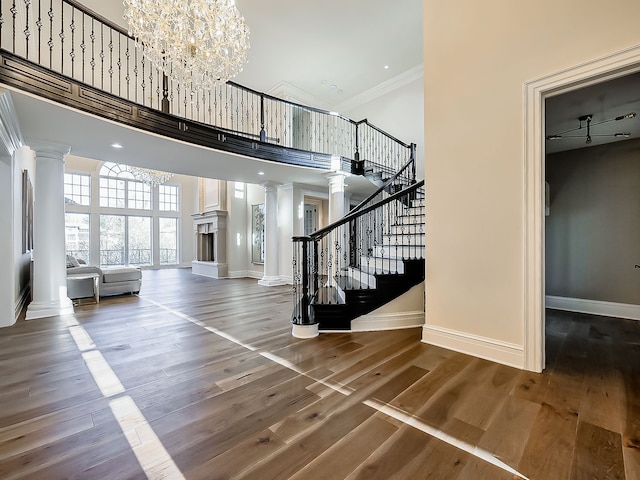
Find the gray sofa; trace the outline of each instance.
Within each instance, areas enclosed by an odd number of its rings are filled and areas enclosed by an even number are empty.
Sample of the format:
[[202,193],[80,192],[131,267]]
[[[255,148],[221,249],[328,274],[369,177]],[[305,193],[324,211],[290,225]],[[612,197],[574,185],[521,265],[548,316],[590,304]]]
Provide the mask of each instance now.
[[[98,274],[98,288],[100,297],[107,296],[124,294],[139,293],[142,281],[142,271],[139,267],[121,266],[101,268],[96,266],[87,265],[72,257],[67,256],[67,278],[93,274]],[[67,281],[67,294],[70,299],[76,299],[93,297],[94,295],[92,282],[74,281]]]

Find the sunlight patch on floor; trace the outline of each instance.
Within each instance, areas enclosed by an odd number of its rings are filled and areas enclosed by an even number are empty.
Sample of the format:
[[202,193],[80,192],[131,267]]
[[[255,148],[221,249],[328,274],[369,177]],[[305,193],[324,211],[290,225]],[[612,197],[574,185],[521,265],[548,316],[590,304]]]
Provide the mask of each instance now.
[[[524,480],[529,480],[528,478],[494,456],[489,452],[454,437],[429,425],[406,412],[390,405],[374,400],[364,400],[363,404],[395,419],[410,427],[415,428],[456,448],[460,449],[479,459],[487,462],[503,470]],[[146,301],[162,309],[204,329],[249,350],[257,353],[267,359],[308,378],[315,381],[316,385],[320,385],[347,396],[351,395],[355,391],[350,387],[334,382],[314,378],[291,362],[270,352],[264,351],[245,343],[224,332],[209,326],[198,320],[174,309],[170,308],[150,299],[141,297]]]
[[127,391],[124,386],[103,355],[97,348],[91,337],[83,326],[79,324],[75,318],[69,317],[66,322],[70,333],[78,348],[82,352],[82,357],[96,384],[105,398],[112,398],[109,403],[110,410],[115,418],[145,474],[151,479],[159,478],[173,480],[185,480],[184,476],[173,460],[132,398],[127,395],[121,395]]
[[529,480],[528,478],[505,463],[498,459],[489,452],[477,446],[471,445],[429,425],[415,416],[413,416],[402,410],[388,404],[373,400],[366,400],[362,403],[405,424],[423,432],[444,442],[468,453],[514,475],[524,480]]

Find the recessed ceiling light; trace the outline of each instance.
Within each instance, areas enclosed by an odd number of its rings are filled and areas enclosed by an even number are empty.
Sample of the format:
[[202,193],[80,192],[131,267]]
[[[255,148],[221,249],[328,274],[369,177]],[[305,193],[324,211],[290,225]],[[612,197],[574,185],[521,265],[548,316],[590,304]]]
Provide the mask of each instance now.
[[113,143],[111,146],[116,149],[121,149],[124,147],[121,144],[117,143]]
[[337,89],[337,85],[333,84],[331,86],[330,84],[330,89],[334,89],[333,90]]
[[384,68],[386,70],[390,68],[390,66],[389,65],[385,65]]
[[266,174],[262,171],[260,171],[259,170],[258,175],[264,175]]

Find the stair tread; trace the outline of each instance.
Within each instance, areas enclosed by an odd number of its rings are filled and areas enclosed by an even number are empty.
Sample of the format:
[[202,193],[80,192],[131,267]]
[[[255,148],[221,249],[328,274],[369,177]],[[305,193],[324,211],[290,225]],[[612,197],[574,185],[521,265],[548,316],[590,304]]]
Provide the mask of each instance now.
[[352,277],[345,276],[337,277],[337,282],[338,286],[344,290],[371,290],[376,288],[374,287],[368,286],[367,283],[358,280]]
[[338,289],[335,287],[322,287],[318,289],[318,290],[314,299],[311,303],[318,305],[328,305],[344,304],[344,302],[341,298]]

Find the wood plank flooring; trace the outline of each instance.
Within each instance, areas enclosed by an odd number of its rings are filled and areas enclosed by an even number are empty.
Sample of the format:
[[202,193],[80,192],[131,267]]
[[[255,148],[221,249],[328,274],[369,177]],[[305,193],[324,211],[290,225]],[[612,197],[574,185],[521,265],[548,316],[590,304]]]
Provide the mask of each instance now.
[[547,311],[547,369],[542,375],[525,372],[421,343],[419,328],[388,332],[324,334],[315,339],[300,340],[290,337],[291,287],[260,287],[255,280],[214,280],[192,275],[189,269],[144,271],[141,295],[104,298],[99,304],[78,306],[73,316],[24,321],[0,331],[0,477],[4,479],[249,479],[342,480],[402,479],[491,480],[526,478],[533,480],[640,479],[640,322],[553,311]]

